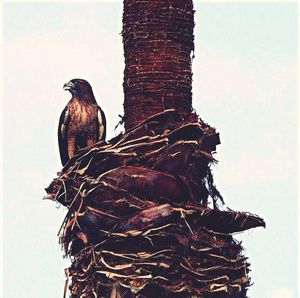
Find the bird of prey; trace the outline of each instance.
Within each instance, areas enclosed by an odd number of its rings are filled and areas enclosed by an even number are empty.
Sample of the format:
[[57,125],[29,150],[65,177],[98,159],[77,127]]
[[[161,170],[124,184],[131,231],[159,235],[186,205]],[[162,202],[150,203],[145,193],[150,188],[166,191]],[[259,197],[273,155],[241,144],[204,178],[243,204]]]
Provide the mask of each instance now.
[[64,85],[63,88],[71,93],[72,97],[63,111],[60,117],[58,131],[58,139],[61,160],[63,167],[78,149],[90,146],[95,143],[101,140],[105,140],[106,132],[106,121],[105,114],[97,104],[91,86],[86,80],[80,79],[74,79]]

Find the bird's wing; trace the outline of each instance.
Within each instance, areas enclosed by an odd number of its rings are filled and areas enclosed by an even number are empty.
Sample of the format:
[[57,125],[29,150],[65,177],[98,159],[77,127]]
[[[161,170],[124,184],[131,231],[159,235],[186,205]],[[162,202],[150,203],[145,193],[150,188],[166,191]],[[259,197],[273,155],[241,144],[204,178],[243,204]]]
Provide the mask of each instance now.
[[69,159],[68,152],[68,146],[67,142],[68,138],[68,129],[70,117],[69,116],[69,112],[67,107],[65,107],[65,108],[61,114],[59,121],[58,132],[58,138],[60,155],[61,161],[63,166],[67,163]]
[[98,106],[97,110],[98,122],[98,134],[99,132],[98,140],[105,140],[106,134],[106,120],[104,112],[103,112],[99,106]]

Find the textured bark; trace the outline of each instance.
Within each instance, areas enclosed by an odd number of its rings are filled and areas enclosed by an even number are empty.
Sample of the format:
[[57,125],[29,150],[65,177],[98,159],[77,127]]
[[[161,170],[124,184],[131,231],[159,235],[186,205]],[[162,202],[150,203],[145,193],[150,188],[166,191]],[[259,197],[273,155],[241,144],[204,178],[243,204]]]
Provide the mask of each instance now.
[[124,103],[124,118],[126,131],[145,119],[166,109],[175,109],[182,115],[189,114],[192,109],[192,85],[191,54],[194,49],[194,39],[193,35],[194,21],[193,0],[146,0],[124,0],[123,25],[122,34],[123,38],[125,62],[124,79],[123,85],[125,98]]

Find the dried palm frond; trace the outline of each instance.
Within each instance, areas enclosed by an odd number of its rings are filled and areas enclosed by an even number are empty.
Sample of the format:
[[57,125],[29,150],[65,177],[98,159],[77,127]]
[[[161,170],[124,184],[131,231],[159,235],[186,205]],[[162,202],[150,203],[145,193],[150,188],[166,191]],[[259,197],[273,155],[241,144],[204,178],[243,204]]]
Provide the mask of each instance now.
[[228,210],[222,210],[218,207],[223,205],[223,200],[213,183],[210,165],[216,161],[212,155],[220,142],[218,133],[212,128],[194,115],[184,120],[175,110],[167,110],[153,116],[108,142],[100,142],[88,148],[81,150],[71,159],[46,190],[47,196],[67,207],[68,211],[62,227],[60,239],[66,254],[72,257],[72,264],[67,272],[71,279],[70,289],[71,297],[246,297],[246,290],[250,283],[249,266],[240,242],[231,237],[233,233],[265,225],[264,220],[253,214]]

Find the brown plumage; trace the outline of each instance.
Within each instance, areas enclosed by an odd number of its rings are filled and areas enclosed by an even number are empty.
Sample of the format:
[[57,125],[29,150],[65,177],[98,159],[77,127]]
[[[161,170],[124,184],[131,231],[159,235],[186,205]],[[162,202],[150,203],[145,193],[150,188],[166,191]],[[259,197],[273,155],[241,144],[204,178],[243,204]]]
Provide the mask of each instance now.
[[90,146],[95,143],[101,140],[104,140],[106,135],[106,121],[104,113],[97,104],[91,86],[87,81],[80,79],[74,79],[64,85],[64,89],[70,91],[72,97],[60,116],[58,131],[58,138],[61,161],[64,166],[78,149]]

